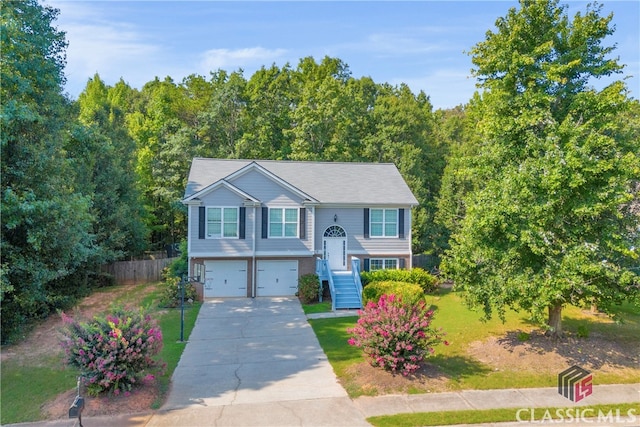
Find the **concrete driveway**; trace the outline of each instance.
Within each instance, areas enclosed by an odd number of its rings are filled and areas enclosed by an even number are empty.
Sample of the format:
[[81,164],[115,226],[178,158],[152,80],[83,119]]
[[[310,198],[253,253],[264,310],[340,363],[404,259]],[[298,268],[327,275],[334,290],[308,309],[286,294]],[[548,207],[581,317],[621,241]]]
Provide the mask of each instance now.
[[172,378],[172,386],[166,403],[149,421],[148,426],[222,425],[226,426],[275,425],[369,425],[339,383],[304,314],[297,298],[238,298],[207,300],[202,307],[184,352]]

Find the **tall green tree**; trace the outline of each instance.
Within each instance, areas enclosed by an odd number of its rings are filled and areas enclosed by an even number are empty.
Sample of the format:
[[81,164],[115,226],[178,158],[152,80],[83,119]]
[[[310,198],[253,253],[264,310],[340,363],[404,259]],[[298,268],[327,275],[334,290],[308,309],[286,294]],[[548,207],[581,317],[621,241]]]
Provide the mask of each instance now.
[[78,290],[73,288],[61,293],[59,288],[95,251],[91,227],[90,198],[76,191],[74,172],[64,149],[66,134],[70,124],[69,103],[62,94],[66,43],[64,34],[53,27],[58,11],[54,8],[41,6],[34,0],[23,0],[4,3],[0,20],[2,84],[0,88],[1,108],[0,113],[2,233],[1,254],[1,299],[2,339],[5,341],[30,318],[47,315],[52,308],[64,305]]
[[128,133],[125,121],[126,108],[133,94],[133,90],[121,81],[114,87],[108,87],[97,74],[87,84],[77,101],[78,123],[67,146],[67,150],[73,160],[78,182],[77,189],[92,199],[92,212],[94,216],[93,233],[101,255],[94,261],[94,269],[101,264],[111,262],[128,255],[138,255],[145,249],[146,233],[143,218],[142,202],[137,188],[135,170],[135,143]]
[[179,202],[183,193],[189,166],[184,160],[185,155],[190,160],[193,151],[183,148],[191,143],[183,138],[186,119],[193,118],[184,88],[168,77],[161,81],[157,78],[144,86],[140,94],[140,107],[126,116],[127,128],[136,145],[136,170],[138,188],[142,195],[145,215],[145,224],[150,233],[150,243],[155,250],[162,250],[165,245],[177,242],[185,233],[185,209]]
[[432,106],[427,96],[422,92],[416,95],[412,93],[408,86],[403,84],[398,87],[387,85],[381,85],[370,113],[372,125],[371,132],[365,136],[363,143],[363,157],[370,161],[395,163],[421,205],[413,211],[412,239],[414,252],[419,253],[432,250],[434,241],[433,224],[433,217],[435,213],[435,205],[434,200],[439,188],[444,162],[444,153],[435,138]]
[[274,65],[267,69],[263,67],[252,75],[245,88],[246,110],[245,131],[236,146],[236,157],[240,158],[271,159],[282,159],[287,158],[291,150],[291,136],[286,134],[287,130],[291,128],[291,108],[294,102],[292,78],[292,70],[288,64],[281,68]]
[[603,45],[604,39],[613,32],[611,16],[603,17],[598,6],[590,7],[570,19],[558,1],[521,0],[519,9],[511,8],[506,16],[496,21],[497,30],[487,32],[486,39],[471,49],[474,72],[482,89],[481,147],[472,171],[484,181],[483,187],[470,192],[465,201],[465,216],[453,238],[446,265],[459,287],[465,290],[469,304],[482,307],[488,318],[495,309],[501,316],[507,307],[527,310],[537,321],[545,318],[549,335],[562,336],[562,308],[568,304],[595,304],[609,314],[615,305],[628,298],[638,301],[640,290],[637,271],[626,268],[632,259],[638,259],[638,218],[624,210],[633,198],[632,183],[639,175],[639,143],[622,118],[631,106],[624,83],[619,80],[599,91],[590,86],[594,79],[620,72],[623,67],[610,56],[614,48]]

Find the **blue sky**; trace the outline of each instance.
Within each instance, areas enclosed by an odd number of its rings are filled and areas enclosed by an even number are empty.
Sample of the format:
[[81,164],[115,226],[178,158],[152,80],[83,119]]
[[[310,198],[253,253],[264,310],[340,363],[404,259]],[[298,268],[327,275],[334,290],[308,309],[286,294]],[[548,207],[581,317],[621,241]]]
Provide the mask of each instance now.
[[[448,1],[376,2],[354,1],[297,2],[139,1],[70,1],[48,0],[45,4],[61,9],[56,26],[67,34],[67,92],[75,99],[96,72],[110,86],[122,78],[133,87],[139,88],[156,77],[171,76],[177,83],[190,74],[205,75],[220,68],[230,71],[242,69],[247,79],[262,66],[291,64],[294,68],[301,57],[312,56],[319,60],[326,55],[339,58],[349,65],[353,77],[369,76],[377,83],[408,84],[415,93],[422,90],[429,96],[435,108],[448,108],[468,101],[475,90],[475,81],[470,77],[471,59],[465,52],[478,42],[484,40],[486,31],[494,28],[496,18],[504,16],[510,7],[518,5],[515,1]],[[604,15],[613,12],[616,31],[606,42],[619,46],[615,53],[626,66],[624,75],[632,75],[628,82],[632,97],[640,99],[640,1],[602,1]],[[585,9],[586,1],[568,1],[570,16]]]

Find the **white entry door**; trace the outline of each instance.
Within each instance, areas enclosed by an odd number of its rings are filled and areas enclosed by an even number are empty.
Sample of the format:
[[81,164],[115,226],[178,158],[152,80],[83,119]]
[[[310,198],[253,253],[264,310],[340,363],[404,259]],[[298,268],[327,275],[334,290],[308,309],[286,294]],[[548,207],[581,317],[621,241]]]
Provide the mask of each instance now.
[[205,261],[205,274],[204,297],[247,297],[247,261],[237,261]]
[[330,270],[347,270],[346,242],[346,238],[337,237],[339,238],[324,238],[323,245],[324,258],[328,260]]

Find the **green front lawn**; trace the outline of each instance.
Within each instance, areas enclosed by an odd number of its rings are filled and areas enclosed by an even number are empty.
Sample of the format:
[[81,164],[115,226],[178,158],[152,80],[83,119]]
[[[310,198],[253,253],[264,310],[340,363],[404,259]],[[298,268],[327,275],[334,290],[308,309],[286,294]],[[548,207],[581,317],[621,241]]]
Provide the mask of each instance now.
[[[556,373],[541,372],[530,369],[497,369],[474,358],[469,351],[472,343],[484,341],[492,337],[518,337],[520,333],[526,341],[526,335],[538,330],[537,326],[530,323],[524,314],[507,312],[505,324],[497,318],[484,322],[480,320],[481,314],[465,308],[459,294],[442,289],[438,295],[427,295],[427,302],[437,309],[433,326],[442,328],[450,345],[439,345],[435,350],[435,355],[428,359],[446,379],[446,390],[551,387],[556,385]],[[365,361],[360,349],[347,345],[348,336],[346,329],[354,325],[358,317],[309,320],[338,377],[350,396],[355,397],[365,394],[377,394],[375,388],[362,389],[350,368]],[[625,304],[620,311],[626,321],[622,324],[617,324],[603,316],[596,316],[574,307],[565,308],[563,316],[564,327],[574,338],[580,329],[615,340],[640,347],[640,309]],[[630,383],[638,381],[640,370],[628,366],[623,369],[595,373],[594,384]],[[421,393],[429,391],[417,384],[408,391],[414,393]],[[584,354],[586,361],[591,355]]]

